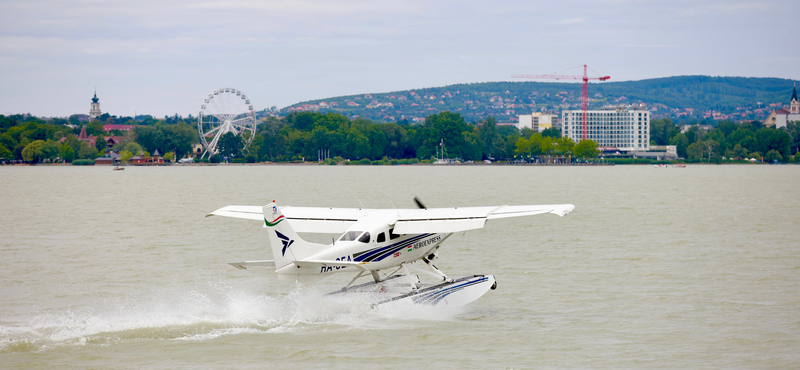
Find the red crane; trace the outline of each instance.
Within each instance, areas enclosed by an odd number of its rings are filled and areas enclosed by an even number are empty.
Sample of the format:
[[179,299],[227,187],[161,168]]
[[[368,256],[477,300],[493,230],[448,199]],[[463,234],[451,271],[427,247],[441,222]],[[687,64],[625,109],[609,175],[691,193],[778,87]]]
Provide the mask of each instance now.
[[583,76],[569,75],[537,75],[517,74],[510,76],[513,78],[542,79],[554,79],[558,80],[563,79],[572,79],[576,80],[580,78],[583,82],[582,87],[582,108],[583,112],[582,119],[582,139],[588,139],[588,80],[594,80],[605,81],[611,78],[610,76],[598,77],[588,77],[587,72],[587,65],[583,65],[584,72]]

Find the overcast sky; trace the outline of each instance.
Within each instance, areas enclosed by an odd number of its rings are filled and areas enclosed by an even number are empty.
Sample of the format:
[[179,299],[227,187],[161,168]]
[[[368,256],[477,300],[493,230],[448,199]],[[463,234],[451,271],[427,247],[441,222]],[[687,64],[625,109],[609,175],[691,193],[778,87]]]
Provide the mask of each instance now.
[[0,114],[29,113],[40,116],[63,116],[87,112],[95,86],[103,111],[115,115],[151,114],[156,116],[197,114],[206,95],[219,87],[235,87],[248,95],[257,111],[272,106],[283,107],[300,101],[344,95],[382,92],[465,83],[510,80],[511,74],[582,73],[580,69],[565,70],[588,63],[590,69],[617,81],[688,75],[800,78],[800,41],[798,35],[800,0],[719,1],[715,0],[481,1],[391,1],[333,0],[284,1],[60,0],[0,0]]

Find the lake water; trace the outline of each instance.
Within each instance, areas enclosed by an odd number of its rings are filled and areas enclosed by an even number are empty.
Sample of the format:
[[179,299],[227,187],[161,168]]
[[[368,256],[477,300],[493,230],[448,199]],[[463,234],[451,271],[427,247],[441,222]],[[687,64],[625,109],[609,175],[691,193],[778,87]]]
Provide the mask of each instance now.
[[[800,366],[800,166],[737,166],[691,165],[683,169],[646,166],[586,167],[410,167],[240,166],[131,167],[122,172],[106,167],[0,167],[0,368],[301,368],[560,369],[564,368],[609,369],[786,369]],[[437,265],[449,275],[495,274],[499,286],[469,306],[457,310],[404,305],[373,310],[356,299],[322,298],[319,294],[347,283],[348,277],[330,279],[316,286],[300,287],[279,281],[269,269],[236,270],[225,262],[271,258],[264,230],[255,221],[203,217],[209,212],[229,204],[262,205],[274,199],[283,205],[385,208],[411,208],[417,195],[430,207],[573,203],[576,211],[562,218],[552,215],[489,221],[485,229],[451,236],[443,245]]]

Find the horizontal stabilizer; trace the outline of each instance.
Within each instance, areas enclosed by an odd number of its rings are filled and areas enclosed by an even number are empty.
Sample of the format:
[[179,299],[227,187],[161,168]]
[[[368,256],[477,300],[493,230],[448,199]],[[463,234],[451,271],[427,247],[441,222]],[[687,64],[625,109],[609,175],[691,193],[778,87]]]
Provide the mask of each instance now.
[[260,260],[258,261],[245,261],[230,263],[229,264],[236,268],[244,270],[249,267],[270,267],[275,268],[276,266],[274,260]]
[[264,218],[261,206],[239,206],[233,205],[231,206],[226,206],[206,215],[206,217],[215,216],[219,216],[237,218],[248,219],[260,221],[264,222]]

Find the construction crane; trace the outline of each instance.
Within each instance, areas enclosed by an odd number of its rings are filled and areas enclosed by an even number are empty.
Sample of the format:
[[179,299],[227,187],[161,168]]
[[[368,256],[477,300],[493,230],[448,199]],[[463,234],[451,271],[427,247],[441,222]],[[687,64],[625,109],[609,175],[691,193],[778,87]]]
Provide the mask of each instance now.
[[554,79],[558,80],[563,79],[571,79],[576,80],[580,79],[583,81],[582,86],[582,139],[588,139],[588,83],[589,80],[607,81],[611,76],[597,77],[588,77],[587,72],[587,65],[583,65],[584,72],[583,76],[569,75],[537,75],[517,74],[510,76],[513,78],[540,79]]

